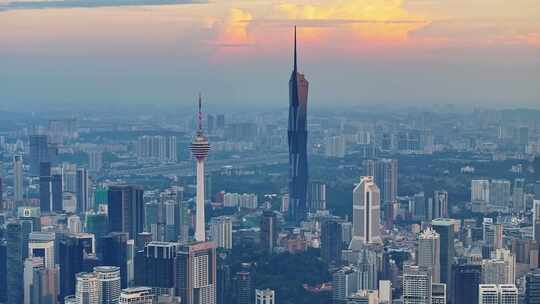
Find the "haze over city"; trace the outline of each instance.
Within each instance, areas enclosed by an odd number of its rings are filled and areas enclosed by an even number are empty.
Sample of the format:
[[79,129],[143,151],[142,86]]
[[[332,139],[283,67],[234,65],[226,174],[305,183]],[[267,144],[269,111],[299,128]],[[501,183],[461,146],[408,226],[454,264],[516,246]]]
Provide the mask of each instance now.
[[333,105],[413,105],[446,104],[507,107],[516,106],[538,107],[538,83],[540,79],[540,2],[533,0],[459,0],[455,1],[419,0],[253,1],[193,1],[169,0],[143,1],[71,0],[43,1],[1,0],[0,5],[0,76],[0,110],[41,110],[66,106],[87,107],[110,105],[178,106],[191,103],[196,92],[204,91],[210,104],[273,108],[286,106],[287,91],[282,88],[288,77],[287,69],[291,64],[292,25],[298,25],[299,47],[303,54],[301,65],[313,85],[310,103],[315,107]]

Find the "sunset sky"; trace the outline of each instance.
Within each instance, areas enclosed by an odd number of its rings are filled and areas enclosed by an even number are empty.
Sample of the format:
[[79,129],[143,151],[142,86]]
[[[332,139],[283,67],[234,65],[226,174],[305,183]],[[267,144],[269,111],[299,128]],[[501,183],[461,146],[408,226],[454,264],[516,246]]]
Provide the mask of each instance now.
[[430,104],[453,103],[463,105],[540,106],[540,0],[345,0],[323,1],[221,0],[198,2],[175,0],[106,0],[12,1],[0,0],[0,110],[50,105],[153,104],[171,105],[191,102],[200,90],[212,104],[287,107],[287,83],[292,65],[292,26],[298,25],[300,68],[310,82],[310,104],[324,106],[339,104],[363,105],[368,104]]

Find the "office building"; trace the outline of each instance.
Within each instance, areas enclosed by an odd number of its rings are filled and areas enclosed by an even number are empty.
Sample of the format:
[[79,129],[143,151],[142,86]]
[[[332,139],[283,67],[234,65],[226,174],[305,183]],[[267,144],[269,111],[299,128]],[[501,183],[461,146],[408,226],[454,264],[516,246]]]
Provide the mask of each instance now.
[[76,274],[76,292],[75,296],[79,304],[101,304],[101,285],[97,275],[94,273],[82,272]]
[[181,297],[183,304],[216,304],[216,248],[214,242],[197,242],[184,247],[183,245],[177,255],[176,286],[176,295]]
[[90,186],[90,182],[86,168],[77,168],[76,173],[76,183],[75,190],[77,205],[76,209],[78,213],[83,213],[91,208],[89,200]]
[[358,291],[358,272],[355,266],[345,266],[332,274],[332,282],[333,290],[332,297],[333,303],[342,303],[350,296]]
[[360,252],[360,258],[358,262],[357,268],[358,278],[358,288],[362,290],[373,290],[377,289],[377,284],[378,280],[377,275],[378,275],[377,264],[377,259],[376,252],[375,252],[366,248]]
[[137,157],[142,160],[147,161],[175,162],[177,161],[177,140],[176,136],[163,136],[159,135],[153,136],[149,136],[145,135],[138,138],[136,149]]
[[54,268],[55,264],[55,250],[54,246],[55,240],[55,234],[51,232],[32,232],[29,237],[28,250],[28,258],[40,258],[43,262],[43,266],[50,269]]
[[102,257],[103,265],[119,267],[120,271],[121,283],[121,288],[127,288],[128,284],[128,259],[129,261],[128,241],[129,237],[127,233],[113,232],[108,234],[101,239],[102,252],[101,257]]
[[307,199],[306,201],[308,182],[307,133],[307,112],[308,90],[309,84],[304,75],[299,73],[297,70],[296,28],[295,27],[294,48],[294,67],[289,82],[289,111],[288,134],[289,160],[289,218],[291,222],[299,223],[305,218],[307,210]]
[[323,221],[321,225],[321,256],[324,261],[329,264],[339,265],[341,261],[341,252],[343,243],[342,236],[342,229],[341,224],[338,220],[334,219],[329,219]]
[[433,219],[442,218],[448,218],[449,214],[448,213],[448,192],[446,191],[440,190],[434,192],[433,203]]
[[490,201],[490,185],[489,180],[471,180],[471,201],[473,205],[473,211],[480,212],[484,212],[487,205]]
[[540,303],[540,269],[534,269],[526,274],[525,279],[525,304],[535,304]]
[[535,199],[533,202],[533,215],[532,219],[533,233],[533,239],[538,242],[540,242],[540,197],[539,199]]
[[380,193],[379,189],[371,176],[364,176],[361,179],[359,184],[353,189],[353,234],[349,249],[359,251],[363,245],[373,243],[380,243],[382,242],[379,231],[380,219],[379,215],[380,211]]
[[52,207],[52,211],[55,212],[59,213],[63,211],[63,194],[62,175],[60,174],[52,174],[51,179],[51,191]]
[[261,219],[260,229],[261,247],[268,253],[273,253],[274,249],[276,245],[279,231],[278,227],[277,218],[276,214],[270,210],[264,210]]
[[339,135],[335,136],[329,136],[324,139],[324,154],[326,157],[333,158],[344,158],[346,153],[346,137],[342,135]]
[[120,296],[119,304],[155,304],[156,298],[152,292],[152,289],[148,287],[133,287],[127,288],[122,290]]
[[478,303],[478,287],[481,282],[481,265],[469,264],[463,265],[452,265],[453,283],[451,290],[452,294],[451,303],[456,303],[471,304]]
[[498,285],[494,284],[480,284],[478,290],[479,288],[479,299],[478,304],[518,304],[519,293],[517,288],[515,285],[511,284]]
[[24,304],[33,304],[40,299],[32,297],[32,289],[31,291],[33,280],[34,280],[33,275],[38,269],[43,267],[43,260],[39,258],[27,258],[24,262],[23,286],[24,290],[23,289],[24,297]]
[[109,232],[124,232],[128,233],[130,239],[134,239],[138,233],[143,232],[144,228],[144,210],[143,191],[142,187],[131,185],[118,185],[116,186],[110,186],[108,192],[108,205],[109,227]]
[[77,215],[69,215],[67,219],[67,227],[69,232],[72,233],[78,233],[82,232],[82,225],[80,217]]
[[0,303],[5,303],[7,300],[7,244],[5,240],[0,240]]
[[47,136],[45,135],[29,135],[29,156],[30,174],[34,176],[39,176],[40,167],[40,163],[45,162],[49,162],[49,150]]
[[256,289],[255,292],[255,304],[275,304],[275,294],[274,290],[270,289],[265,289],[259,290],[261,289]]
[[[139,253],[136,262],[135,283],[136,286],[146,286],[152,288],[153,295],[160,296],[175,296],[175,276],[176,256],[178,248],[178,243],[158,242],[150,242],[144,249],[144,251]],[[195,265],[196,269],[199,265]]]
[[98,150],[94,150],[96,151],[90,151],[86,154],[88,154],[89,164],[88,166],[90,171],[94,173],[100,173],[103,169],[103,152]]
[[432,283],[432,287],[431,302],[433,304],[446,304],[447,302],[446,284],[440,283]]
[[23,159],[21,155],[15,155],[13,159],[13,164],[14,186],[14,201],[19,202],[23,200],[24,187],[23,168]]
[[39,183],[40,187],[39,188],[40,208],[42,213],[49,213],[52,209],[51,185],[51,163],[47,162],[40,163],[39,178]]
[[503,180],[493,179],[490,184],[490,199],[489,201],[491,205],[500,206],[508,206],[510,202],[511,194],[511,182],[508,180]]
[[512,201],[513,209],[516,211],[520,212],[525,210],[525,179],[521,178],[514,179],[514,183],[512,195]]
[[210,149],[210,146],[207,138],[204,134],[202,127],[202,99],[200,95],[199,96],[198,129],[196,135],[190,147],[193,156],[196,160],[196,175],[197,179],[196,200],[196,212],[195,235],[195,240],[198,242],[206,242],[205,231],[205,218],[204,214],[205,194],[205,174],[204,165]]
[[433,219],[432,224],[433,230],[439,234],[440,248],[440,283],[446,284],[447,288],[447,294],[452,290],[451,279],[452,275],[452,271],[451,267],[453,262],[454,256],[454,222],[450,219],[446,219],[443,218],[439,219]]
[[440,239],[439,234],[432,229],[428,228],[418,236],[417,255],[417,265],[426,267],[431,269],[432,275],[432,283],[440,283]]
[[94,272],[96,275],[100,285],[100,304],[116,304],[119,302],[121,289],[120,268],[115,266],[99,266],[94,268]]
[[395,159],[380,159],[378,160],[368,160],[364,161],[365,173],[366,176],[373,176],[375,182],[380,189],[381,202],[387,203],[396,201],[397,194],[398,176],[398,161]]
[[75,164],[69,163],[63,163],[61,169],[62,179],[63,191],[75,194],[76,193],[77,185],[77,167]]
[[227,216],[216,217],[211,219],[210,228],[211,240],[215,243],[217,247],[229,250],[232,249],[232,219]]
[[60,269],[60,298],[64,298],[67,296],[75,294],[76,280],[76,274],[83,271],[84,267],[83,263],[84,261],[85,252],[91,252],[91,245],[88,239],[81,235],[71,234],[64,234],[59,241],[59,257],[58,257]]
[[248,269],[237,272],[234,276],[233,280],[234,290],[234,296],[235,300],[234,303],[239,304],[253,304],[254,300],[253,287],[253,281],[252,274]]
[[432,276],[429,268],[424,267],[420,266],[408,265],[404,265],[403,276],[403,304],[426,304],[431,303],[432,285],[431,278]]
[[7,281],[7,303],[23,303],[24,294],[23,291],[23,273],[24,265],[23,267],[24,251],[28,250],[24,247],[23,240],[23,226],[17,221],[7,222],[5,236],[6,234],[6,241],[7,249],[6,247],[7,265],[6,271]]
[[326,210],[326,184],[322,182],[318,181],[314,181],[310,183],[309,192],[309,208],[310,212],[315,212],[319,210]]

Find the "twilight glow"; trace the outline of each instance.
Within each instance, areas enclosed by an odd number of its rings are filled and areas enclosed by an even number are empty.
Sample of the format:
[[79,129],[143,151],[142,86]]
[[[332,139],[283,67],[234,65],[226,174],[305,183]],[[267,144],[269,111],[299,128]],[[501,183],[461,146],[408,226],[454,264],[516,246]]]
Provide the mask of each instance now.
[[0,109],[32,105],[93,104],[97,105],[115,102],[126,104],[169,104],[190,102],[198,91],[204,91],[210,103],[228,103],[286,107],[288,100],[287,79],[292,63],[292,25],[299,25],[300,69],[310,77],[310,100],[314,105],[329,106],[336,104],[418,104],[451,103],[470,105],[540,105],[538,85],[540,79],[540,2],[536,0],[363,0],[309,1],[235,0],[210,2],[178,0],[104,0],[12,1],[0,0],[0,102]]

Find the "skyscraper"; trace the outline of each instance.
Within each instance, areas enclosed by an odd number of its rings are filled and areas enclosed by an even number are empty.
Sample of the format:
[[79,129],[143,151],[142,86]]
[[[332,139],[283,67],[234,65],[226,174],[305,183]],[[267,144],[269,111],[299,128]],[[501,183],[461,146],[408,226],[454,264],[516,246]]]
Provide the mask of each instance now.
[[48,162],[41,162],[39,171],[40,207],[41,212],[44,213],[50,212],[52,208],[51,203],[52,199],[51,194],[51,164]]
[[226,216],[216,217],[211,219],[210,228],[211,239],[215,243],[217,247],[229,250],[232,249],[232,221],[230,217]]
[[432,273],[432,283],[440,283],[440,241],[439,234],[430,228],[429,227],[418,236],[417,259],[417,265],[430,268]]
[[433,203],[433,217],[434,219],[441,218],[446,218],[449,216],[448,213],[448,192],[443,190],[439,190],[441,191],[436,191],[434,192]]
[[349,248],[350,249],[357,251],[361,249],[362,245],[372,243],[380,243],[381,239],[379,231],[380,217],[379,219],[380,205],[380,193],[379,189],[371,176],[364,176],[361,179],[359,184],[353,189],[353,236]]
[[99,266],[94,268],[94,272],[97,276],[98,280],[100,284],[100,304],[117,304],[119,300],[120,296],[121,289],[120,276],[120,268],[115,266]]
[[54,246],[55,238],[55,234],[51,232],[32,232],[29,237],[28,250],[28,257],[33,258],[39,258],[43,260],[43,266],[46,268],[54,268],[55,264],[55,250]]
[[431,275],[430,269],[422,266],[404,265],[403,276],[403,304],[427,304],[431,303],[432,286]]
[[452,298],[451,303],[470,304],[474,304],[478,303],[478,295],[479,297],[478,287],[481,282],[481,265],[468,264],[462,265],[458,265],[454,264],[452,268],[453,280],[453,284],[454,284],[450,290],[452,291]]
[[326,208],[326,184],[322,182],[318,181],[314,181],[310,183],[309,194],[309,200],[310,202],[309,206],[310,212],[315,212],[318,210],[325,210]]
[[509,180],[501,179],[493,179],[490,184],[489,197],[489,201],[490,205],[498,206],[502,207],[506,207],[509,205],[511,196],[511,183]]
[[62,299],[67,296],[75,294],[76,278],[76,274],[83,271],[83,261],[85,249],[85,244],[86,240],[80,238],[76,235],[72,234],[68,234],[63,236],[59,243],[59,255],[60,277],[60,298]]
[[61,212],[63,209],[63,196],[62,175],[60,174],[53,174],[51,177],[51,189],[52,207],[52,211],[57,212]]
[[7,245],[6,241],[2,240],[0,240],[0,303],[5,303],[7,299]]
[[504,284],[500,285],[492,284],[480,284],[478,290],[479,288],[478,304],[518,304],[518,299],[519,295],[518,290],[516,286],[512,284]]
[[23,164],[23,160],[21,155],[15,155],[13,159],[14,184],[14,199],[18,202],[23,200],[23,170],[22,166]]
[[7,267],[6,271],[7,277],[7,303],[23,303],[23,250],[26,250],[23,245],[23,231],[22,226],[19,222],[13,221],[6,224],[7,258]]
[[116,186],[110,186],[108,192],[108,202],[109,230],[112,232],[127,232],[129,235],[129,239],[135,239],[138,233],[143,232],[144,228],[144,210],[143,191],[142,187],[131,185],[118,185]]
[[339,265],[341,258],[341,253],[343,241],[342,240],[342,228],[340,222],[334,219],[329,219],[322,222],[321,227],[321,256],[326,263],[330,264],[334,263]]
[[253,288],[253,282],[252,273],[248,270],[243,270],[236,273],[234,277],[235,299],[236,299],[235,304],[252,304],[254,299]]
[[307,154],[307,103],[309,83],[303,74],[297,73],[296,27],[294,33],[294,66],[289,83],[289,111],[288,134],[289,158],[289,201],[290,205],[289,212],[289,220],[296,223],[302,221],[305,217],[307,206],[308,167]]
[[197,242],[190,245],[181,247],[177,255],[176,288],[176,295],[181,297],[183,304],[216,304],[216,250],[214,242]]
[[395,159],[381,159],[377,160],[368,160],[364,161],[365,173],[366,176],[374,176],[374,182],[379,186],[381,195],[381,202],[385,203],[390,202],[394,202],[397,196],[398,176],[398,161]]
[[278,234],[277,219],[276,215],[273,211],[269,210],[265,210],[262,215],[261,219],[260,230],[261,245],[264,250],[268,253],[273,253],[274,249],[276,245]]
[[136,269],[135,276],[135,285],[151,287],[155,295],[162,296],[175,296],[175,276],[176,256],[178,247],[178,243],[158,242],[150,242],[143,250],[145,251],[137,253]]
[[47,136],[45,135],[29,135],[29,147],[30,153],[29,157],[30,157],[29,161],[30,167],[30,174],[34,176],[38,176],[40,168],[40,163],[49,161],[49,150]]
[[89,179],[87,170],[84,168],[78,168],[76,172],[76,187],[77,209],[77,213],[83,213],[90,208],[89,203]]
[[205,231],[205,225],[204,206],[205,200],[204,196],[205,192],[205,187],[204,164],[210,149],[209,143],[202,129],[202,99],[199,94],[198,131],[190,147],[192,153],[196,160],[197,167],[196,172],[197,180],[196,203],[196,217],[195,240],[199,242],[206,242]]
[[527,273],[526,278],[526,282],[525,303],[528,304],[535,304],[540,303],[540,269],[537,268]]
[[124,288],[128,286],[128,234],[119,232],[113,232],[101,238],[101,254],[103,265],[119,267],[120,271],[121,283],[121,287]]
[[101,285],[96,273],[81,272],[81,273],[76,274],[76,292],[75,296],[79,304],[101,304],[100,290],[101,292]]
[[447,288],[447,296],[452,290],[451,282],[452,272],[451,266],[454,258],[454,225],[452,221],[448,219],[436,219],[432,221],[432,226],[435,231],[439,234],[440,246],[440,282],[446,284]]
[[514,183],[512,197],[512,204],[515,211],[524,211],[525,209],[525,179],[521,178],[518,178],[514,180]]

